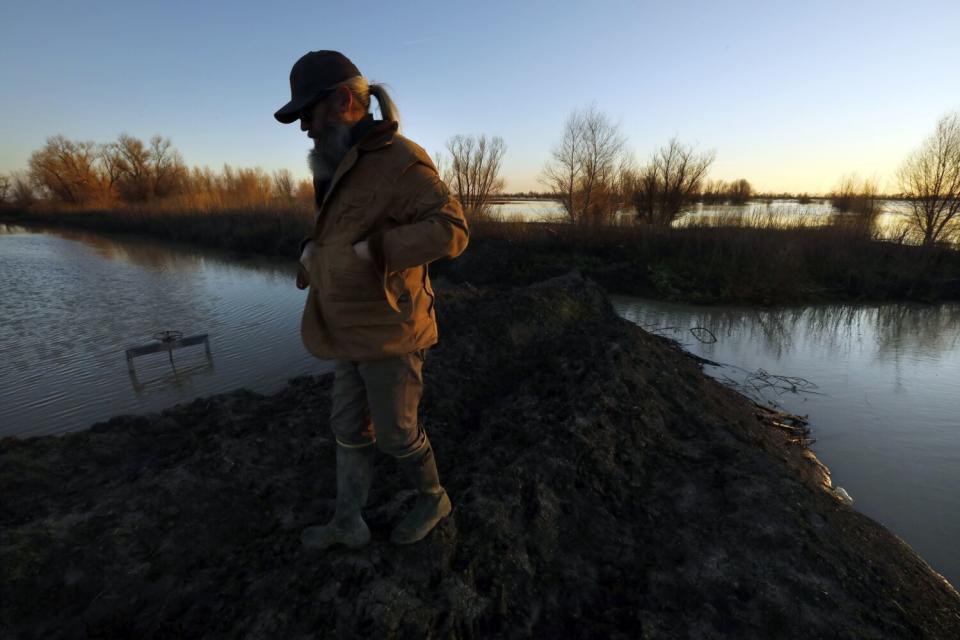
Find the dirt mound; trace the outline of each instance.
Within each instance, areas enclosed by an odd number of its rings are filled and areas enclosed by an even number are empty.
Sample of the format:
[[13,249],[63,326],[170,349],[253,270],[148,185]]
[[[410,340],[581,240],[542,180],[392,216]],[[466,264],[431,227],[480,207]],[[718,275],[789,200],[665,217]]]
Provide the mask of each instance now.
[[904,544],[875,522],[843,505],[825,491],[823,470],[783,433],[759,422],[752,404],[704,376],[696,363],[665,342],[618,318],[598,286],[573,275],[509,292],[450,287],[440,292],[441,344],[428,354],[423,419],[437,452],[441,475],[454,503],[454,513],[418,546],[395,548],[388,542],[390,527],[413,500],[391,460],[379,455],[367,517],[375,537],[366,549],[319,554],[300,550],[298,536],[303,526],[327,519],[333,511],[335,450],[328,429],[330,377],[295,379],[279,394],[266,397],[244,391],[198,400],[157,415],[119,417],[67,437],[0,441],[0,631],[4,638],[387,637],[808,638],[960,638],[960,596]]

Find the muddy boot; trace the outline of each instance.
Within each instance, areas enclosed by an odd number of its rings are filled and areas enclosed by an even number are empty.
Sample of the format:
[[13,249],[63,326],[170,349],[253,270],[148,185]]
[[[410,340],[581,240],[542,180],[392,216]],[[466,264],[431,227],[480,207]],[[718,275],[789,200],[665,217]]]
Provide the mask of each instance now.
[[301,533],[301,542],[305,548],[320,550],[339,544],[352,548],[360,548],[370,541],[370,532],[360,512],[366,502],[372,478],[372,463],[375,447],[350,448],[337,445],[337,485],[336,510],[332,520],[325,525],[308,527]]
[[435,527],[437,523],[451,512],[452,507],[448,496],[439,482],[438,473],[432,449],[426,437],[423,446],[409,457],[398,459],[398,463],[419,493],[413,508],[400,522],[392,532],[391,541],[396,544],[409,544],[421,540]]

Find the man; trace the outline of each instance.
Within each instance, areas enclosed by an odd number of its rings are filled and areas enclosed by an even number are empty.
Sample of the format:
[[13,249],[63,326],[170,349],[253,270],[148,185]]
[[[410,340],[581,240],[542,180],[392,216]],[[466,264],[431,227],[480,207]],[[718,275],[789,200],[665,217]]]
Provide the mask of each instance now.
[[[440,483],[431,444],[416,417],[423,386],[422,367],[426,350],[438,341],[434,302],[427,266],[433,260],[460,255],[468,243],[468,230],[460,207],[441,180],[427,152],[398,133],[397,111],[382,85],[370,85],[350,60],[336,51],[314,51],[300,57],[290,73],[292,99],[274,114],[282,124],[298,121],[315,145],[308,155],[314,178],[317,212],[313,235],[303,242],[297,286],[309,289],[300,331],[306,347],[315,357],[336,360],[330,423],[337,442],[337,493],[335,514],[329,524],[305,528],[300,540],[308,548],[325,549],[339,543],[355,549],[368,543],[371,534],[361,514],[371,485],[374,448],[394,457],[418,493],[414,506],[391,533],[392,542],[403,545],[421,540],[451,509],[451,502]],[[375,121],[370,113],[370,95],[376,97],[384,120]]]

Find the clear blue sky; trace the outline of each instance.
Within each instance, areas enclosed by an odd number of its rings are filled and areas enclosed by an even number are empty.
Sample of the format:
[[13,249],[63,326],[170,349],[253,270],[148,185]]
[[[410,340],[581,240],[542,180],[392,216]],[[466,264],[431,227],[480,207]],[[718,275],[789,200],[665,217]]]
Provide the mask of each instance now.
[[716,153],[713,178],[745,177],[762,189],[818,192],[830,189],[841,174],[853,171],[888,182],[902,158],[930,132],[939,116],[960,107],[960,3],[956,0],[873,1],[653,2],[596,0],[589,2],[284,2],[58,2],[5,0],[0,11],[0,172],[25,168],[29,154],[53,134],[106,143],[123,131],[145,139],[156,133],[170,137],[189,165],[286,167],[306,177],[305,154],[309,141],[296,125],[280,126],[271,114],[289,98],[288,74],[291,64],[308,49],[339,49],[348,55],[368,78],[389,84],[404,118],[404,133],[434,154],[453,133],[501,135],[506,141],[505,174],[508,190],[540,189],[536,179],[571,110],[593,103],[619,124],[639,162],[673,135]]

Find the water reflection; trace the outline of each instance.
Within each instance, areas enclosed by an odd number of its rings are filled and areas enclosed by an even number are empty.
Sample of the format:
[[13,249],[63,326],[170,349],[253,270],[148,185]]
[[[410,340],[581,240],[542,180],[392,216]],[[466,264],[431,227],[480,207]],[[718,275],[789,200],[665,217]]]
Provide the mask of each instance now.
[[[746,307],[698,307],[658,302],[640,305],[634,304],[629,297],[614,297],[615,304],[624,317],[654,332],[675,334],[688,332],[690,327],[704,327],[719,338],[760,345],[769,356],[781,360],[799,348],[815,348],[837,355],[849,354],[853,350],[863,349],[863,340],[868,336],[876,346],[876,357],[882,362],[908,349],[915,355],[931,358],[960,349],[960,304],[933,305],[889,304],[872,306],[838,304],[770,309],[757,309]],[[703,351],[708,353],[712,350],[704,342]]]
[[160,240],[152,240],[143,236],[105,235],[82,230],[56,227],[37,229],[10,224],[0,224],[0,236],[43,236],[54,237],[78,243],[90,249],[98,256],[110,262],[128,264],[145,268],[151,271],[189,273],[212,263],[219,269],[239,274],[252,268],[279,280],[286,280],[294,266],[281,260],[260,257],[240,256],[225,251],[189,244],[178,244]]
[[177,389],[193,382],[192,378],[201,375],[211,375],[214,371],[214,362],[211,354],[204,354],[205,361],[201,364],[195,364],[179,368],[172,362],[168,373],[140,382],[134,368],[129,368],[128,373],[132,387],[138,396],[152,390],[171,388]]
[[875,322],[878,353],[883,357],[909,350],[934,359],[944,353],[957,350],[960,343],[960,333],[956,330],[960,324],[960,305],[918,306],[892,305],[878,309]]
[[[3,291],[0,321],[0,435],[24,436],[61,433],[85,427],[118,414],[154,411],[200,396],[246,387],[263,393],[278,389],[292,376],[325,372],[331,366],[308,355],[299,338],[299,323],[305,294],[294,287],[295,262],[244,260],[216,251],[60,229],[40,232],[8,225],[0,228],[0,287]],[[173,371],[165,353],[138,362],[132,377],[127,369],[125,349],[149,342],[155,332],[175,329],[187,335],[208,334],[217,347],[216,367],[199,352],[188,354],[194,347],[177,351]]]
[[[184,337],[181,332],[171,331],[163,331],[153,335],[154,342],[129,348],[126,352],[128,370],[134,390],[139,393],[145,389],[149,383],[140,383],[137,376],[135,362],[136,358],[141,358],[141,362],[147,357],[165,354],[173,374],[171,385],[175,387],[181,386],[181,377],[198,372],[213,372],[213,361],[209,338],[206,334]],[[206,361],[205,365],[197,365],[178,369],[175,359],[175,353],[184,353],[180,350],[203,346],[203,351]],[[170,381],[169,376],[164,376],[161,380]]]
[[[721,365],[704,367],[706,372],[741,389],[753,390],[755,399],[778,405],[790,413],[809,416],[816,453],[831,470],[835,481],[853,494],[857,508],[883,523],[911,544],[931,565],[955,584],[960,583],[960,558],[955,552],[955,540],[960,539],[960,405],[957,394],[960,377],[960,305],[825,305],[776,309],[737,307],[701,307],[617,296],[613,302],[622,317],[681,342],[691,353]],[[717,341],[699,341],[689,330],[700,327],[710,331]],[[816,386],[766,384],[798,379]]]

